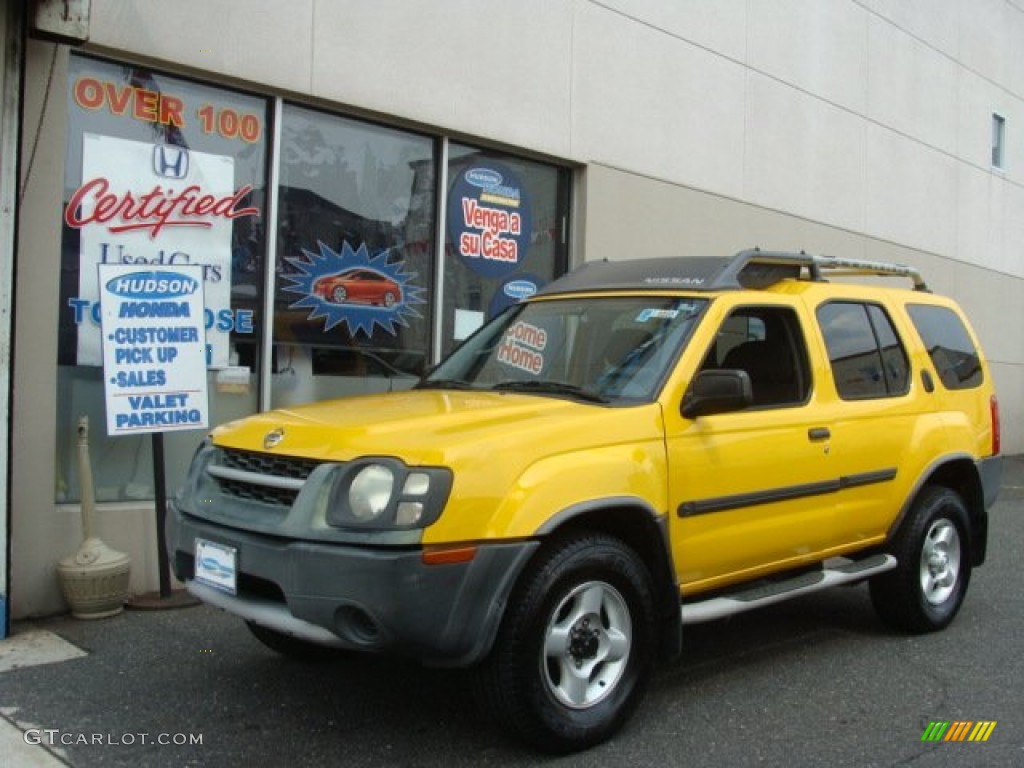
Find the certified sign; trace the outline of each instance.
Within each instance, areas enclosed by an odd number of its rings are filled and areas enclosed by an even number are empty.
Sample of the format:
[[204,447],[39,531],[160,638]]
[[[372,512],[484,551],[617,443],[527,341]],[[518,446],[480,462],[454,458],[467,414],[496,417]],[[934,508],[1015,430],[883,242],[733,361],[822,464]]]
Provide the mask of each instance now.
[[99,275],[104,375],[108,435],[204,429],[208,427],[207,354],[205,335],[202,267],[184,265],[171,267],[120,265],[99,265]]

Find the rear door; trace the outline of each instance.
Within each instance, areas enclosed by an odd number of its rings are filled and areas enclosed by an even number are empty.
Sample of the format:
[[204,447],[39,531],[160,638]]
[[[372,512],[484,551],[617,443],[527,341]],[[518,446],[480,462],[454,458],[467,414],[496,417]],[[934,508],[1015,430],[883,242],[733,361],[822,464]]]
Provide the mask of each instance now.
[[838,541],[848,547],[863,546],[883,540],[922,469],[922,459],[942,453],[942,447],[932,443],[943,435],[938,413],[925,417],[922,397],[913,398],[910,359],[898,328],[883,303],[842,298],[822,301],[814,309],[829,364],[828,376],[823,377],[819,391],[819,412],[830,421],[832,460],[841,487],[837,496],[835,529]]

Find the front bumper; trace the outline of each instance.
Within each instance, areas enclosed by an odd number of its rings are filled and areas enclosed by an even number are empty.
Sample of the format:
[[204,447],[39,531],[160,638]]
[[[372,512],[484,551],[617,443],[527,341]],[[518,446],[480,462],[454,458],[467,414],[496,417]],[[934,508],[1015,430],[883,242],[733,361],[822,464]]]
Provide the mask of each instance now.
[[[440,565],[424,565],[420,547],[385,548],[285,539],[215,524],[184,513],[172,502],[167,519],[167,543],[176,575],[195,595],[216,606],[254,622],[311,641],[353,650],[393,653],[436,665],[465,666],[482,659],[491,648],[511,586],[538,544],[528,541],[480,545],[472,561]],[[237,549],[238,593],[232,596],[193,581],[195,540],[199,538]]]

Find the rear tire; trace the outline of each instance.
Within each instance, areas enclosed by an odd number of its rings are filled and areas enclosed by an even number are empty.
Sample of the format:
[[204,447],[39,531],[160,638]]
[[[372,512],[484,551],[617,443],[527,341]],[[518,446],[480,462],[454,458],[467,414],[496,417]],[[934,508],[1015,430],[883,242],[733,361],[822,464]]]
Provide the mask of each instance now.
[[316,663],[333,660],[346,655],[344,650],[316,644],[269,628],[246,620],[246,625],[255,638],[268,648],[283,656],[295,660],[310,663]]
[[650,573],[635,552],[618,539],[599,533],[586,533],[554,542],[541,554],[513,595],[491,654],[475,672],[475,690],[482,704],[512,733],[546,752],[566,753],[590,747],[611,737],[632,714],[643,694],[655,654],[655,616]]
[[966,593],[971,574],[968,515],[967,509],[961,497],[950,488],[931,486],[921,490],[893,543],[892,553],[898,561],[898,567],[870,580],[870,594],[877,613],[887,623],[899,629],[919,633],[941,630],[950,624],[958,613]]

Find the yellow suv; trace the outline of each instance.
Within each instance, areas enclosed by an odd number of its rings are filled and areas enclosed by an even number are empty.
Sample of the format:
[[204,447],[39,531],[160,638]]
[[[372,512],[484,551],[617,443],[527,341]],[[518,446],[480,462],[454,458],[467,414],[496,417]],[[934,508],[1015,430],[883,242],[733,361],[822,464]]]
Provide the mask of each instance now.
[[[905,266],[749,249],[730,258],[688,258],[589,263],[487,323],[411,391],[346,399],[269,412],[220,426],[200,448],[168,518],[168,543],[176,574],[200,599],[242,617],[259,640],[282,653],[310,658],[339,650],[398,653],[433,665],[473,666],[477,691],[499,720],[535,746],[558,753],[585,748],[611,736],[635,708],[655,660],[680,653],[684,625],[719,618],[835,585],[866,581],[877,612],[888,623],[916,633],[941,629],[953,620],[964,598],[972,570],[986,559],[987,511],[995,498],[1000,472],[998,410],[989,369],[967,321],[954,302],[930,293],[917,272]],[[887,280],[827,280],[848,275],[908,279],[913,289],[882,286]]]

